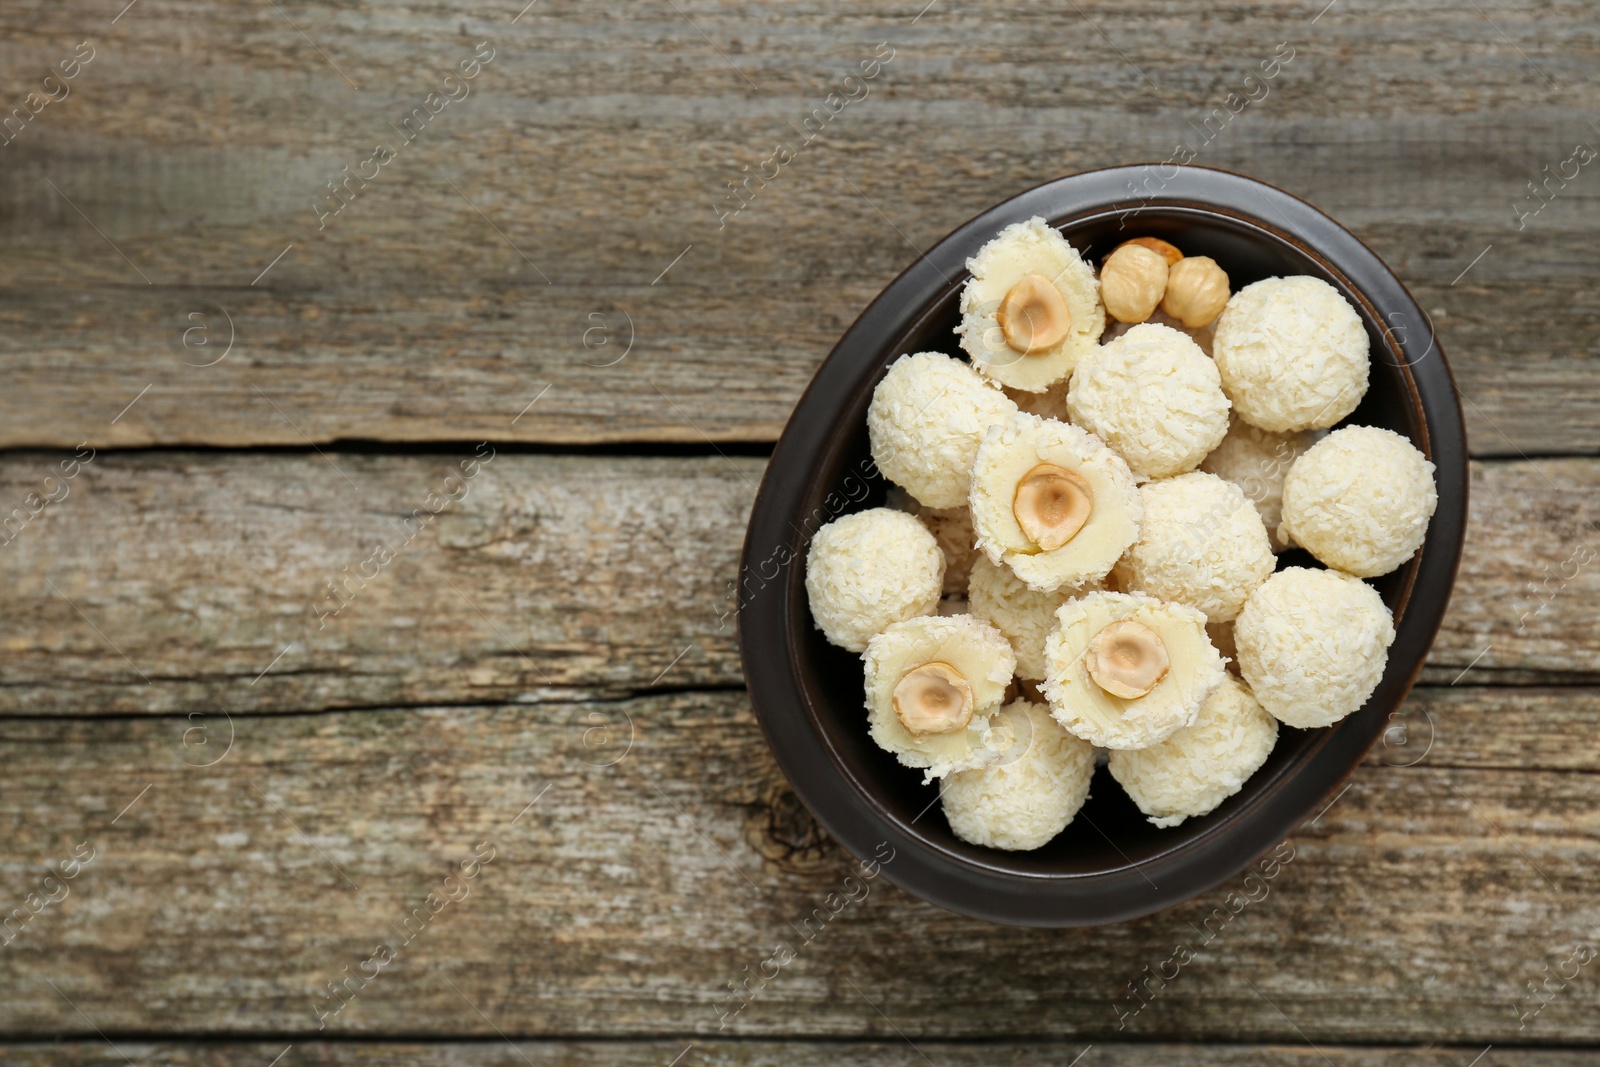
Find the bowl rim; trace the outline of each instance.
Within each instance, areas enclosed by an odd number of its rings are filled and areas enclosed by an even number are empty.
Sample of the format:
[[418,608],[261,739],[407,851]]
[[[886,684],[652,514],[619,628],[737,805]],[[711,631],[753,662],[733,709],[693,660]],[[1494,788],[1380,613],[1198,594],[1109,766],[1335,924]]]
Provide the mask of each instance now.
[[[971,217],[915,260],[863,310],[816,372],[775,445],[756,497],[740,561],[736,591],[746,588],[752,559],[771,559],[798,536],[783,565],[801,567],[809,539],[790,522],[810,484],[814,460],[839,439],[831,413],[859,389],[862,376],[878,377],[896,354],[887,350],[964,282],[967,259],[1005,225],[1039,215],[1059,230],[1118,214],[1221,215],[1293,246],[1342,282],[1382,328],[1422,436],[1419,447],[1435,464],[1440,501],[1419,556],[1409,566],[1395,609],[1397,634],[1383,679],[1364,708],[1322,732],[1295,761],[1244,799],[1228,816],[1138,862],[1097,872],[1071,873],[1008,870],[1003,851],[987,862],[946,849],[888,810],[846,767],[804,696],[797,642],[787,623],[792,581],[764,580],[748,603],[738,603],[737,628],[746,682],[755,715],[791,787],[832,836],[857,858],[892,848],[880,870],[901,888],[951,911],[994,922],[1028,926],[1076,926],[1123,921],[1181,903],[1235,875],[1337,796],[1417,679],[1444,614],[1461,556],[1467,505],[1468,462],[1459,392],[1430,320],[1391,268],[1349,231],[1306,201],[1263,181],[1217,168],[1149,162],[1087,171],[1041,183]],[[1135,183],[1167,168],[1157,195],[1140,195]],[[1251,207],[1258,202],[1283,221],[1282,227]],[[1443,595],[1414,598],[1421,587]],[[1395,314],[1408,324],[1395,336]],[[753,655],[781,648],[784,656]]]

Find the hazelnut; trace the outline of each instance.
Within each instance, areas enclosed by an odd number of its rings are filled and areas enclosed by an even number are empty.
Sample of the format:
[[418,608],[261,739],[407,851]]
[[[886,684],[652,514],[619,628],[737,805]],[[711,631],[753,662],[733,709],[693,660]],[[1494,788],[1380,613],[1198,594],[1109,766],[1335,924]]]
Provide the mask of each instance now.
[[1123,243],[1143,246],[1162,255],[1170,268],[1184,257],[1182,252],[1170,243],[1158,238],[1145,236],[1135,238]]
[[1132,324],[1145,322],[1161,301],[1167,286],[1169,268],[1163,255],[1142,245],[1129,243],[1116,248],[1107,258],[1103,266],[1100,279],[1102,300],[1108,315],[1119,321]]
[[1180,321],[1185,328],[1194,329],[1208,325],[1219,316],[1230,296],[1229,280],[1226,274],[1214,260],[1207,256],[1186,257],[1170,268],[1161,309],[1167,315]]
[[907,672],[895,686],[892,699],[895,712],[906,730],[914,734],[937,734],[948,733],[966,727],[973,717],[974,697],[971,687],[961,673],[947,663],[935,661],[922,664]]
[[1030,272],[1008,290],[995,315],[1008,347],[1029,356],[1053,348],[1067,336],[1071,326],[1070,312],[1065,300],[1056,285],[1044,275]]
[[1013,500],[1013,513],[1024,535],[1045,552],[1062,547],[1076,535],[1089,519],[1093,503],[1093,494],[1088,482],[1079,474],[1048,462],[1034,467],[1019,481]]
[[1103,628],[1090,643],[1085,657],[1088,672],[1097,685],[1111,696],[1123,699],[1134,699],[1147,695],[1165,676],[1169,666],[1169,656],[1157,632],[1142,624],[1131,620],[1123,620]]

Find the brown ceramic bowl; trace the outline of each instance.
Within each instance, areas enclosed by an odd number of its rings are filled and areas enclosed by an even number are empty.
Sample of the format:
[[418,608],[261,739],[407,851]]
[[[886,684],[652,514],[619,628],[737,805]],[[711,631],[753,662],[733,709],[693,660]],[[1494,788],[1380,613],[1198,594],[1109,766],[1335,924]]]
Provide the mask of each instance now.
[[[1179,903],[1237,874],[1331,800],[1409,692],[1441,622],[1460,556],[1467,505],[1467,456],[1458,394],[1429,320],[1388,267],[1349,232],[1304,201],[1253,179],[1208,168],[1150,165],[1092,171],[1050,182],[1002,203],[962,226],[916,261],[863,312],[816,374],[775,448],[752,513],[741,565],[739,630],[746,677],[757,716],[791,785],[829,832],[857,857],[893,856],[881,869],[890,880],[937,905],[990,921],[1036,926],[1084,925],[1125,920]],[[1407,436],[1437,467],[1439,504],[1423,547],[1411,562],[1373,582],[1394,613],[1397,634],[1383,679],[1364,708],[1330,728],[1284,729],[1268,762],[1217,811],[1168,830],[1150,826],[1103,767],[1096,772],[1089,802],[1061,835],[1035,852],[1006,852],[966,844],[949,831],[936,790],[867,737],[860,657],[828,644],[812,623],[804,587],[804,558],[814,531],[838,515],[882,504],[886,487],[871,465],[865,418],[873,388],[900,354],[934,349],[962,357],[954,333],[966,260],[1003,227],[1036,215],[1045,217],[1094,263],[1128,236],[1154,235],[1222,264],[1235,289],[1265,277],[1306,273],[1339,288],[1365,320],[1373,352],[1369,392],[1346,423],[1387,427]]]

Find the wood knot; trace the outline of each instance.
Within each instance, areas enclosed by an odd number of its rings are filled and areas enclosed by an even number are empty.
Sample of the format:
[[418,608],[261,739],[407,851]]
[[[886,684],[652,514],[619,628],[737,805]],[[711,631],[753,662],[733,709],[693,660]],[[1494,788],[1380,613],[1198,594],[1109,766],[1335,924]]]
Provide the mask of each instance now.
[[755,807],[747,822],[747,837],[753,847],[768,860],[785,869],[796,872],[809,872],[832,866],[836,859],[837,850],[826,833],[799,799],[787,785],[779,783],[769,788],[765,797]]

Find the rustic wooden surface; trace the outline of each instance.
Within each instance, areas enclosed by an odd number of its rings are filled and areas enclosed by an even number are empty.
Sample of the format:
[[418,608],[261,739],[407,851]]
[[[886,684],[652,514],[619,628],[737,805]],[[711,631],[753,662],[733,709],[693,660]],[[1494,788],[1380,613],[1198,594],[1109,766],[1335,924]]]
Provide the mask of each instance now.
[[[0,11],[1,116],[87,39],[96,56],[0,155],[0,517],[17,507],[81,445],[97,450],[66,490],[0,549],[0,916],[17,907],[80,842],[96,851],[62,898],[0,947],[0,1061],[35,1064],[1055,1063],[1578,1064],[1600,1045],[1600,961],[1530,992],[1581,947],[1600,948],[1600,614],[1600,488],[1596,163],[1532,215],[1525,185],[1599,137],[1600,21],[1591,4],[1073,2],[789,5],[701,0],[606,7],[558,0],[473,6],[118,0],[104,6],[20,0]],[[849,864],[778,774],[744,696],[728,590],[765,452],[837,334],[918,249],[1019,188],[1087,167],[1167,157],[1283,41],[1295,59],[1195,159],[1268,179],[1330,211],[1390,261],[1433,319],[1462,389],[1474,460],[1468,546],[1444,628],[1407,708],[1325,814],[1290,837],[1294,861],[1137,1015],[1129,988],[1224,901],[1230,886],[1135,923],[1075,932],[1005,930],[945,914],[879,879],[744,1010],[725,1020],[726,994],[838,885]],[[471,85],[319,232],[312,202],[485,39],[496,53]],[[717,225],[723,182],[756,165],[882,41],[895,59],[739,216]],[[496,858],[337,1015],[318,1023],[317,988],[351,971],[482,841]],[[462,462],[493,448],[467,489],[320,627],[323,584],[359,566]]]
[[[1080,1053],[1107,1067],[1161,1067],[1176,1062],[1206,1067],[1276,1067],[1285,1063],[1330,1063],[1345,1067],[1460,1067],[1485,1050],[1466,1047],[1360,1047],[1277,1045],[1092,1044],[954,1043],[925,1039],[912,1043],[892,1035],[875,1042],[694,1042],[695,1062],[732,1067],[791,1067],[797,1063],[845,1067],[915,1067],[931,1062],[955,1065],[1015,1064],[1019,1067],[1058,1067]],[[288,1049],[300,1064],[324,1067],[515,1067],[519,1064],[601,1067],[641,1063],[667,1065],[687,1047],[685,1042],[657,1041],[623,1045],[574,1041],[511,1041],[495,1038],[477,1043],[363,1043],[357,1046],[315,1041],[176,1045],[123,1040],[108,1048],[107,1042],[13,1045],[5,1049],[9,1061],[27,1067],[60,1064],[75,1067],[121,1067],[130,1058],[143,1067],[233,1067],[239,1063],[264,1064]],[[1588,1053],[1572,1050],[1496,1049],[1479,1063],[1516,1067],[1572,1067],[1593,1062]]]
[[[0,820],[27,830],[26,851],[62,859],[81,840],[97,850],[66,899],[31,922],[1,956],[10,1027],[28,1034],[82,1026],[67,996],[106,1032],[140,1032],[152,1017],[181,1032],[317,1033],[314,990],[366,958],[480,841],[496,851],[463,899],[447,908],[326,1026],[340,1035],[491,1033],[466,1000],[508,1034],[801,1034],[852,1037],[882,1033],[881,1008],[905,1033],[941,1038],[1109,1038],[1119,1034],[1113,1002],[1221,904],[1236,884],[1137,923],[1053,932],[992,928],[944,913],[877,880],[741,1013],[724,1021],[724,983],[755,968],[842,881],[850,860],[819,832],[783,783],[740,692],[520,707],[434,707],[328,715],[6,721],[3,743],[16,753]],[[1523,1030],[1512,1007],[1521,984],[1592,939],[1600,909],[1589,888],[1600,874],[1600,760],[1591,750],[1546,758],[1524,738],[1544,728],[1556,690],[1424,688],[1402,721],[1409,733],[1380,746],[1325,815],[1290,838],[1295,851],[1264,897],[1235,919],[1121,1034],[1168,1039],[1290,1039],[1298,1027],[1316,1042],[1517,1042],[1524,1036],[1600,1041],[1600,983],[1574,982]],[[1557,719],[1594,721],[1591,693]]]
[[[1243,110],[1194,160],[1251,171],[1327,208],[1395,264],[1435,320],[1466,395],[1474,445],[1483,456],[1600,449],[1600,387],[1590,339],[1599,305],[1590,279],[1600,227],[1587,170],[1519,229],[1511,204],[1593,132],[1600,40],[1592,4],[1579,0],[1477,10],[1469,3],[1339,4],[1253,4],[963,3],[850,4],[654,3],[608,11],[570,0],[542,0],[511,24],[525,0],[472,6],[239,5],[143,0],[114,26],[82,7],[24,0],[0,16],[15,95],[80,38],[98,48],[65,101],[48,106],[12,146],[0,177],[3,344],[12,386],[0,400],[0,444],[316,443],[339,440],[768,441],[844,325],[915,253],[985,207],[1039,181],[1088,167],[1167,158],[1281,41],[1296,49],[1264,100]],[[464,100],[449,106],[323,230],[311,205],[346,165],[356,166],[480,39],[498,49]],[[753,171],[880,41],[895,49],[895,59],[741,214],[722,225],[714,208],[747,163]],[[214,368],[184,366],[170,345],[209,300],[233,316],[235,353]],[[109,421],[147,384],[151,391],[114,426]],[[509,422],[546,385],[547,401]]]

